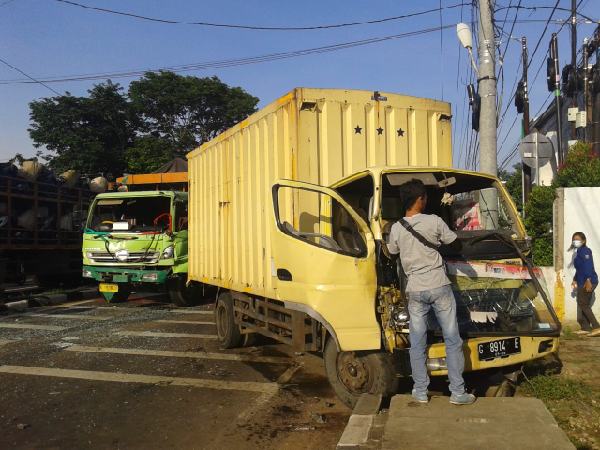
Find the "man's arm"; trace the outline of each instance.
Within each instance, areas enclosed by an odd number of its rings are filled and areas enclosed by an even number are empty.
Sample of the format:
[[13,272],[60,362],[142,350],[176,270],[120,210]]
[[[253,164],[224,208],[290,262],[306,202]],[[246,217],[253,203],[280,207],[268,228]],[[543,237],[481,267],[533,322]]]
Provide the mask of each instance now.
[[462,249],[462,243],[457,237],[457,236],[439,216],[438,219],[438,225],[439,241],[443,244],[440,250],[442,250],[446,253],[459,253]]
[[387,244],[387,251],[392,255],[396,255],[400,253],[400,250],[398,244],[399,231],[400,223],[394,223],[391,228],[391,229]]

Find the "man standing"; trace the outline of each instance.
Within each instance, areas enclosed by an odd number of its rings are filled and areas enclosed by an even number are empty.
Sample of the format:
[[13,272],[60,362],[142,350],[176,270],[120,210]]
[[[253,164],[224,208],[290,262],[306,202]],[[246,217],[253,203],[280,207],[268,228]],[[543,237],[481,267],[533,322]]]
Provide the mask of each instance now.
[[405,217],[392,226],[387,250],[392,254],[399,254],[401,265],[408,279],[406,289],[409,302],[408,306],[410,317],[410,359],[414,384],[412,394],[414,400],[427,404],[429,379],[426,365],[427,327],[427,315],[432,308],[442,329],[446,349],[446,358],[451,395],[450,402],[457,405],[472,404],[475,400],[475,396],[465,392],[463,375],[464,359],[456,314],[456,302],[438,248],[443,244],[449,245],[456,250],[460,250],[460,242],[441,218],[435,215],[423,214],[427,201],[426,187],[420,180],[414,179],[400,186],[400,193]]

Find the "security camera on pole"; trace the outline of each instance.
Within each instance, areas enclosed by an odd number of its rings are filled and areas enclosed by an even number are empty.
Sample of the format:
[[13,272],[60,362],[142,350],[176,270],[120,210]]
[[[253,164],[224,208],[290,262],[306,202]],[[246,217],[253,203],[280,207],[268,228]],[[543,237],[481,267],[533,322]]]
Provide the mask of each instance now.
[[[492,13],[494,5],[494,0],[480,0],[479,3],[478,54],[479,67],[476,71],[478,78],[478,94],[480,103],[479,116],[479,168],[481,172],[497,175],[497,114],[495,62],[495,52],[496,48]],[[482,206],[482,215],[490,222],[491,230],[497,222],[498,215],[497,204],[497,193],[495,189],[488,189],[483,192],[480,204],[485,206],[485,211]],[[457,24],[457,34],[461,43],[469,52],[473,65],[472,42],[469,26],[465,24]]]

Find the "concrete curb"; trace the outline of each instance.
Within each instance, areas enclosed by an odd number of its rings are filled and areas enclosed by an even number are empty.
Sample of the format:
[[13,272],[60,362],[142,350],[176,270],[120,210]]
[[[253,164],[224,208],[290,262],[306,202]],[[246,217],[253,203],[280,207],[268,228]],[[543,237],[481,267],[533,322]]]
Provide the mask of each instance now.
[[381,394],[362,394],[358,401],[339,441],[336,448],[340,450],[357,449],[368,443],[370,432],[374,422],[375,417],[379,411],[382,399]]
[[76,301],[81,300],[92,299],[98,295],[98,291],[95,288],[91,289],[86,289],[47,296],[41,295],[37,295],[27,299],[0,304],[0,311],[22,311],[30,307],[49,306],[57,305],[71,301]]

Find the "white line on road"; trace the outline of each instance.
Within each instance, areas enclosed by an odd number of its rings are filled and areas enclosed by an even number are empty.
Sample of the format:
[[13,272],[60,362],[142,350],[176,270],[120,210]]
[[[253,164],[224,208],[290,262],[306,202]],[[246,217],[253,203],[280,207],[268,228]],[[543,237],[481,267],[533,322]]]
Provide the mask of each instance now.
[[66,327],[47,325],[26,324],[22,323],[0,323],[0,328],[15,329],[26,329],[37,330],[54,331],[58,331],[65,330]]
[[184,386],[213,389],[245,391],[273,395],[278,391],[278,384],[270,382],[253,382],[231,381],[191,378],[161,376],[121,373],[53,368],[17,366],[4,365],[0,367],[0,373],[43,376],[52,377],[78,379],[96,381],[102,381],[126,383],[136,383],[177,386]]
[[11,343],[16,342],[16,340],[6,339],[0,339],[0,346],[2,346]]
[[105,321],[106,320],[112,320],[112,317],[106,317],[93,315],[77,314],[26,314],[25,317],[42,317],[46,318],[69,319],[93,320]]
[[161,310],[161,311],[180,314],[196,314],[213,315],[215,311],[211,310],[201,310],[185,309],[181,308],[183,309],[169,309]]
[[[84,300],[66,303],[61,304],[53,305],[53,307],[64,308],[68,308],[86,304],[91,303],[97,302],[99,300],[97,299],[87,299],[89,300]],[[94,308],[92,307],[85,307],[88,308]]]
[[276,357],[247,355],[228,353],[215,353],[198,351],[194,352],[150,350],[144,349],[121,348],[94,347],[78,345],[72,345],[64,350],[68,351],[90,353],[103,353],[114,354],[137,355],[149,356],[172,357],[231,361],[237,361],[257,363],[286,364],[290,364],[291,359],[283,357]]
[[180,324],[185,324],[204,325],[215,325],[215,323],[213,322],[201,321],[195,321],[175,320],[162,319],[160,320],[156,320],[155,322],[163,323]]
[[151,331],[122,331],[115,334],[122,336],[130,336],[153,337],[165,337],[188,338],[211,339],[217,339],[217,335],[211,334],[178,333],[158,332]]

